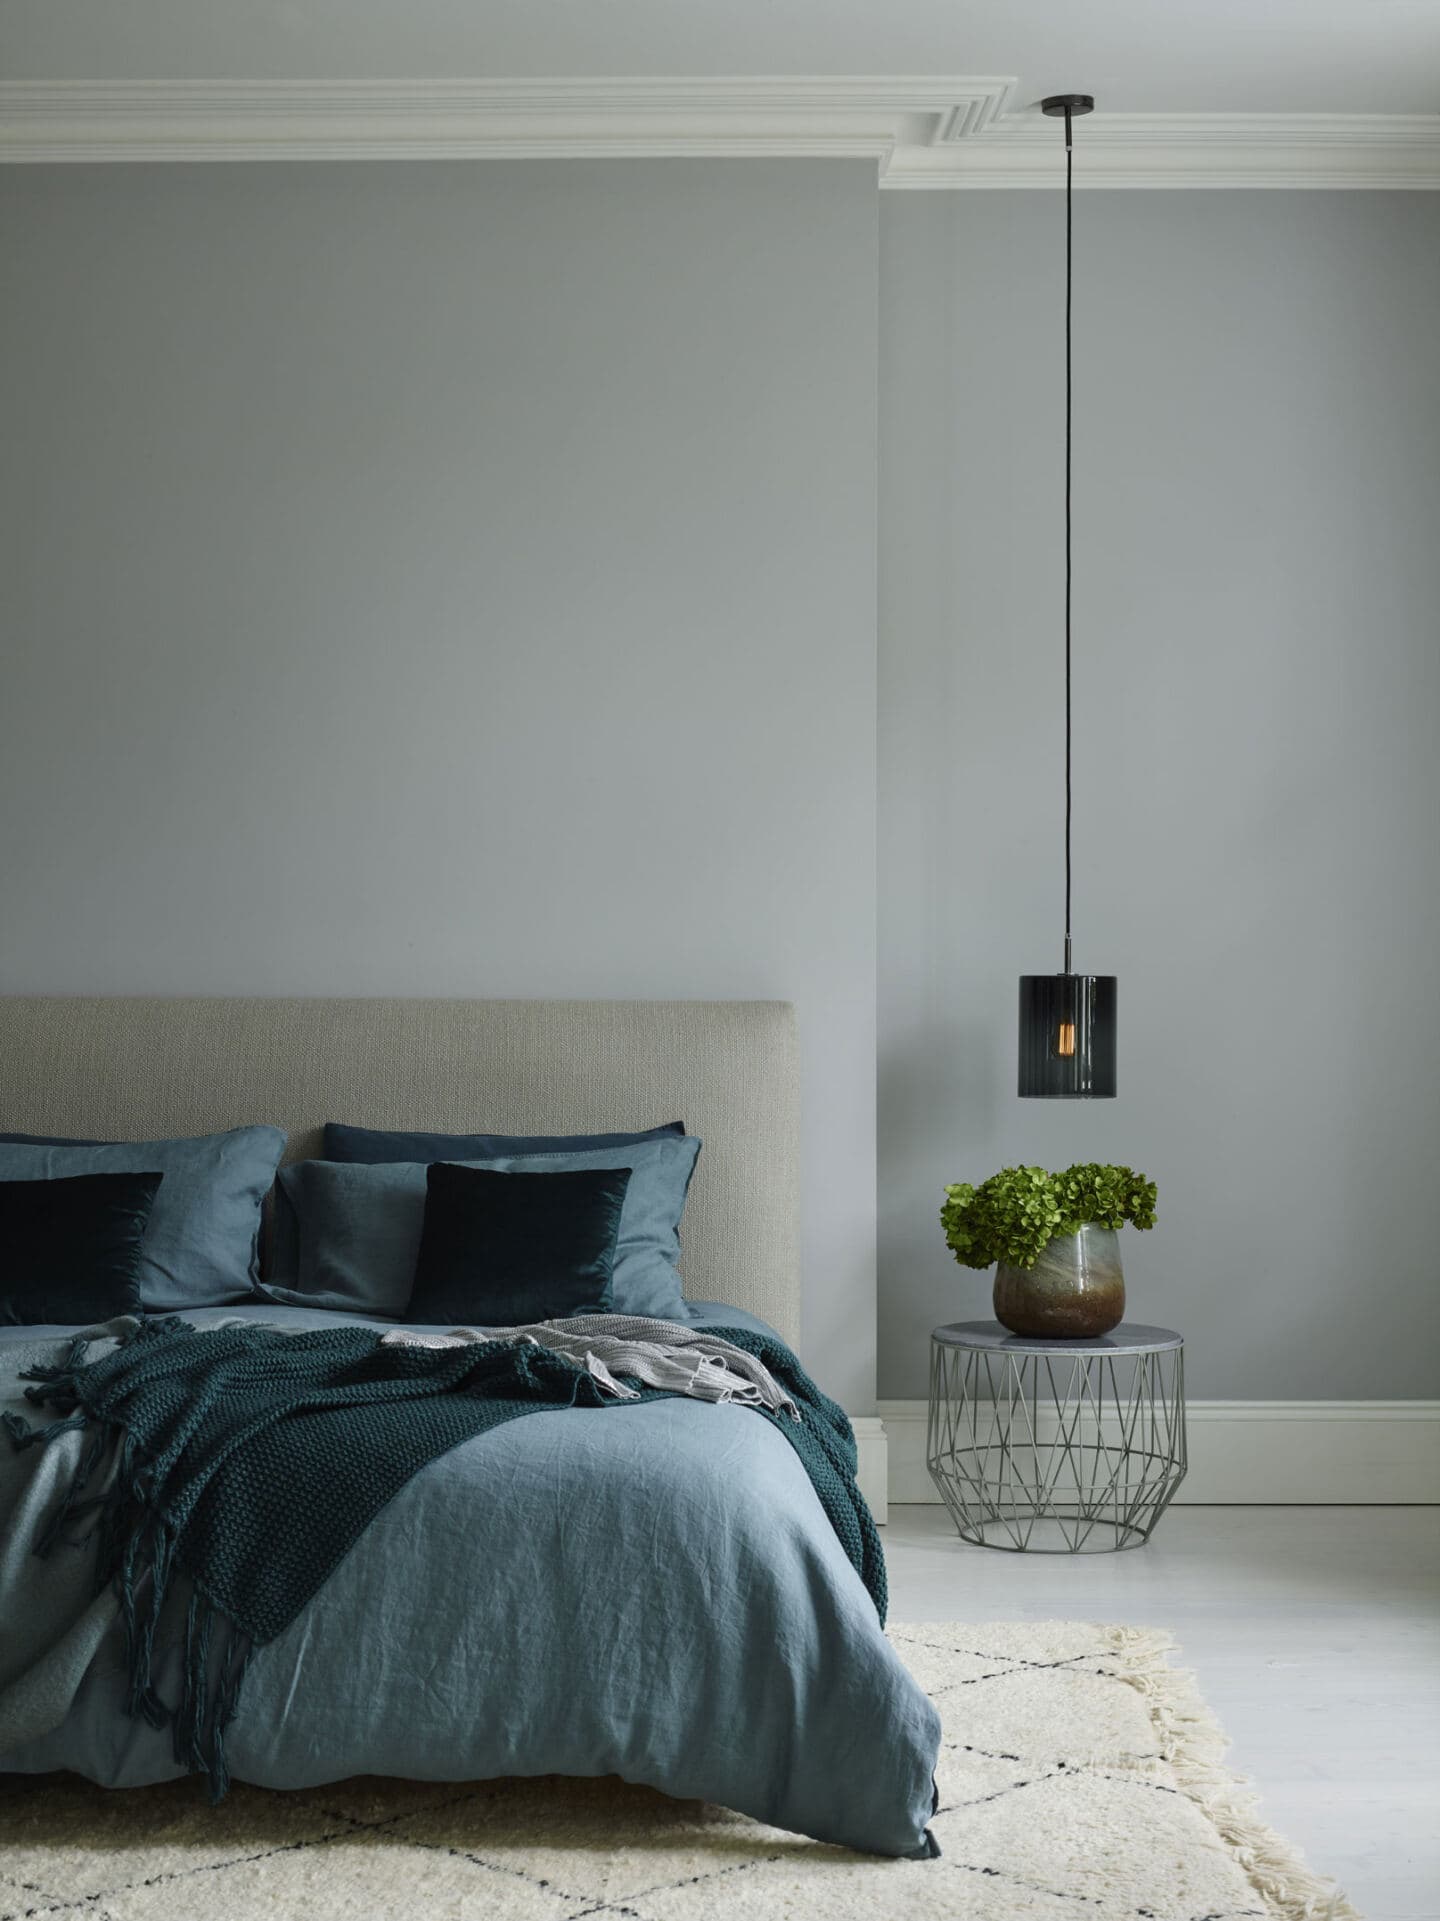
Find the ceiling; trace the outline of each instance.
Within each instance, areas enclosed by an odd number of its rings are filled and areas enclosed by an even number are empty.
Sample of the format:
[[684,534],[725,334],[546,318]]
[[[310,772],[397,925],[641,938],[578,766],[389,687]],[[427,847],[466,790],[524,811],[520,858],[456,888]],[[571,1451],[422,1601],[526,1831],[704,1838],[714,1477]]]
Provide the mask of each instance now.
[[1050,91],[1092,91],[1101,110],[1115,113],[1432,114],[1440,109],[1440,0],[0,0],[0,74],[6,80],[273,79],[538,76],[975,74],[1019,77],[1012,101],[1022,107]]

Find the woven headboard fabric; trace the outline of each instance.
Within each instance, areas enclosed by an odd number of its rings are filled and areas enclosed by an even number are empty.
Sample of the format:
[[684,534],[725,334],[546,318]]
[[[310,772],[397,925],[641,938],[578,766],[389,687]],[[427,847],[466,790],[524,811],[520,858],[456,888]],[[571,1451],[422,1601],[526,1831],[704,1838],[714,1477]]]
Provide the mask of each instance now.
[[106,1139],[172,1137],[267,1121],[289,1131],[288,1160],[319,1155],[326,1120],[385,1128],[530,1133],[573,1133],[640,1129],[678,1118],[705,1141],[685,1212],[682,1269],[686,1296],[727,1301],[764,1317],[792,1344],[799,1339],[799,1072],[794,1010],[783,1002],[60,997],[0,996],[0,1130]]

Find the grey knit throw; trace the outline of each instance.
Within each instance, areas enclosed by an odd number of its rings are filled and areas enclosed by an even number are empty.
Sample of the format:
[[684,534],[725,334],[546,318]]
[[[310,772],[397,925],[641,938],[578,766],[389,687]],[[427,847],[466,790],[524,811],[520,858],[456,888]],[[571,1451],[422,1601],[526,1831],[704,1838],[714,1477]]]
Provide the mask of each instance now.
[[759,1358],[712,1333],[667,1320],[619,1315],[590,1315],[516,1326],[468,1326],[438,1335],[403,1326],[386,1333],[382,1344],[442,1349],[493,1341],[533,1343],[585,1367],[603,1393],[617,1399],[639,1399],[639,1389],[614,1377],[622,1373],[648,1387],[717,1403],[733,1402],[782,1412],[798,1422],[800,1415],[795,1403]]

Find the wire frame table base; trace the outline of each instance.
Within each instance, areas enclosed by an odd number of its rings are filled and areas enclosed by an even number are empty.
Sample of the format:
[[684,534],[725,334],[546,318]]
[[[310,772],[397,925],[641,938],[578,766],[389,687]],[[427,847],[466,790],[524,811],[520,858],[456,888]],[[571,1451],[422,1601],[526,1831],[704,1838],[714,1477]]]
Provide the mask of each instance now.
[[1176,1336],[1168,1347],[1103,1350],[1064,1342],[964,1345],[957,1330],[938,1330],[932,1346],[927,1465],[962,1539],[974,1545],[1019,1552],[1078,1553],[1119,1551],[1145,1543],[1187,1472],[1183,1348]]

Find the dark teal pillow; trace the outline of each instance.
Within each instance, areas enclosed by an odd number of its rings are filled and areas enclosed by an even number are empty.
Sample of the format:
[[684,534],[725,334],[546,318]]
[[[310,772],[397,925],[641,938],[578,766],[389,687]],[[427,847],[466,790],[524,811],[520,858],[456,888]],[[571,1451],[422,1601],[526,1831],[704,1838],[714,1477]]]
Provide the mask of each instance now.
[[563,1172],[503,1172],[437,1163],[428,1168],[424,1222],[414,1284],[404,1318],[429,1325],[463,1324],[508,1326],[610,1311],[613,1265],[630,1169],[594,1169]]
[[[393,1318],[404,1315],[416,1272],[427,1194],[427,1167],[420,1163],[348,1164],[311,1160],[281,1168],[277,1184],[276,1259],[261,1292],[271,1299]],[[630,1169],[613,1269],[612,1312],[685,1321],[678,1268],[681,1214],[701,1144],[696,1138],[667,1135],[630,1146],[496,1158],[483,1165],[495,1172],[539,1174],[597,1169]]]
[[163,1177],[158,1171],[85,1175],[58,1179],[0,1181],[0,1324],[87,1326],[141,1311],[139,1268],[141,1242]]
[[684,1123],[674,1122],[645,1131],[566,1136],[514,1136],[491,1133],[460,1134],[372,1129],[331,1122],[325,1125],[323,1159],[329,1162],[364,1165],[399,1162],[420,1163],[490,1160],[526,1154],[624,1147],[667,1137],[684,1137]]

